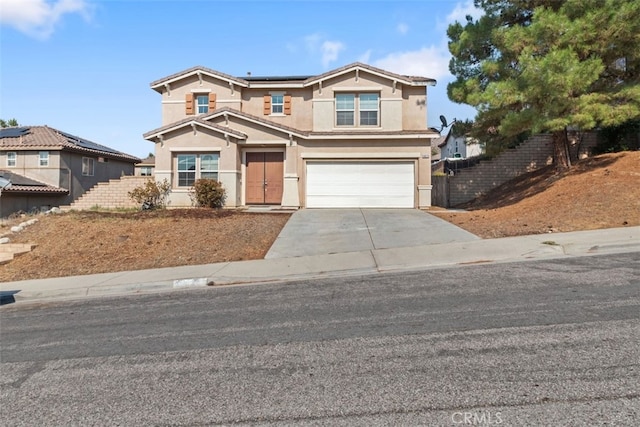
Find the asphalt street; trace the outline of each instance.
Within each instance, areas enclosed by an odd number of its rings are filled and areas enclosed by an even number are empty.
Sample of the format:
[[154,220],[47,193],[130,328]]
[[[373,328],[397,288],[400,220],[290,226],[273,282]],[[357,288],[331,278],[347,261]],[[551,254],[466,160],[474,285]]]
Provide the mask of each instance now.
[[274,284],[214,288],[74,302],[3,306],[0,310],[2,425],[210,425],[214,424],[383,425],[636,425],[640,424],[640,252],[494,265],[481,265],[403,273]]

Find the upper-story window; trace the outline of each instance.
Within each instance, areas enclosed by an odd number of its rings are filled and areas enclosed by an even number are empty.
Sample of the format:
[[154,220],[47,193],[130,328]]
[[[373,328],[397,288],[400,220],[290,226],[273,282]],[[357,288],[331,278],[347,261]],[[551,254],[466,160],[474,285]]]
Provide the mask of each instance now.
[[282,94],[273,94],[271,97],[271,113],[274,114],[283,114],[284,112],[284,95]]
[[17,164],[17,153],[15,152],[7,152],[6,159],[6,166],[9,167],[15,167]]
[[378,126],[379,122],[379,94],[375,93],[362,93],[358,94],[342,93],[336,95],[335,103],[336,107],[336,126]]
[[337,126],[354,126],[355,110],[355,94],[336,94],[336,122]]
[[209,112],[209,96],[207,95],[197,95],[196,98],[196,102],[197,114],[205,114]]
[[360,108],[360,126],[378,126],[378,112],[379,98],[378,94],[359,94]]
[[95,161],[93,158],[83,157],[82,160],[82,175],[85,176],[94,176],[95,172]]
[[48,167],[49,165],[49,151],[40,151],[39,154],[39,166],[42,167]]
[[210,112],[216,109],[216,93],[187,93],[185,99],[185,114],[188,115],[201,114],[205,114]]
[[278,93],[271,93],[268,95],[264,95],[264,102],[263,107],[264,115],[291,115],[291,107],[292,99],[291,95],[286,95],[283,91]]

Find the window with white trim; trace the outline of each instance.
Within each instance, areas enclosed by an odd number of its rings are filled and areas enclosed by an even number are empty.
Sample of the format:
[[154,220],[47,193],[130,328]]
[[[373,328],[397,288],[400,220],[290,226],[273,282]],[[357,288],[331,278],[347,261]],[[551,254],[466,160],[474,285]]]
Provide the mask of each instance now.
[[355,94],[336,94],[336,126],[354,126],[355,110]]
[[7,152],[6,159],[6,166],[9,167],[15,167],[17,164],[17,152]]
[[208,153],[204,154],[179,154],[176,156],[177,160],[177,174],[176,179],[177,187],[189,187],[193,186],[196,180],[201,178],[218,179],[218,175],[219,153]]
[[272,94],[271,97],[271,113],[274,114],[284,114],[284,94]]
[[[375,93],[362,93],[358,94],[350,93],[339,93],[335,95],[336,117],[336,126],[364,127],[371,126],[379,126],[379,94]],[[356,122],[356,116],[358,119]]]
[[83,157],[82,160],[82,175],[85,176],[94,176],[95,172],[95,161],[93,158]]
[[140,168],[140,175],[143,176],[152,176],[153,174],[153,167],[149,166],[144,166]]
[[205,114],[209,112],[209,96],[207,95],[197,95],[196,98],[196,106],[197,114]]
[[40,151],[39,154],[39,166],[42,167],[48,167],[49,165],[49,151]]
[[370,93],[364,93],[359,95],[359,104],[360,122],[360,126],[378,126],[378,112],[379,98],[378,94]]

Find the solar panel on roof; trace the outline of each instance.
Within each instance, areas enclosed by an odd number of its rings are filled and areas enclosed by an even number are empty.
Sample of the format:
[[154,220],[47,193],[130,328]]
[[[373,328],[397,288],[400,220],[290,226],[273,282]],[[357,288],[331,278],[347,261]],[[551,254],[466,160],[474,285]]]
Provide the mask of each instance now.
[[79,137],[61,131],[57,131],[62,135],[73,143],[79,146],[84,148],[106,152],[114,154],[122,154],[121,152]]
[[4,128],[0,129],[0,138],[14,138],[19,137],[28,133],[29,129],[28,127],[10,127],[8,128]]

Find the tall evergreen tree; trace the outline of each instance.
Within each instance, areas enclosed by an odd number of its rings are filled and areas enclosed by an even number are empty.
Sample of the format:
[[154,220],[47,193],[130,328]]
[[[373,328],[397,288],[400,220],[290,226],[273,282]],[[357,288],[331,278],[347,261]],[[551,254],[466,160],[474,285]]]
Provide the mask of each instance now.
[[567,128],[578,128],[584,131],[600,126],[618,125],[640,117],[640,3],[636,0],[532,0],[476,0],[476,5],[486,12],[477,22],[468,16],[465,26],[457,22],[448,28],[449,47],[453,56],[449,68],[457,79],[448,86],[449,97],[455,101],[477,107],[476,129],[485,134],[494,134],[497,141],[502,142],[527,132],[552,132],[554,141],[556,165],[561,168],[571,166],[568,151]]

